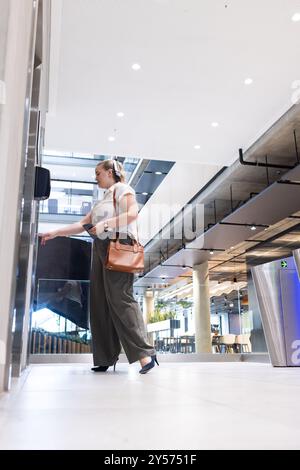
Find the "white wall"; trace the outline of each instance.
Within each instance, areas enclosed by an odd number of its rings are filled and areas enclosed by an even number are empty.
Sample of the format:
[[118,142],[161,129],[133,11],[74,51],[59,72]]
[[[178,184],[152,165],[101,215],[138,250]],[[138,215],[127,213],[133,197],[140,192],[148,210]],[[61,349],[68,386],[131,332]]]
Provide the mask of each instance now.
[[166,177],[145,206],[141,210],[139,216],[139,224],[140,238],[144,245],[155,236],[161,228],[169,222],[193,197],[199,190],[205,186],[208,182],[221,168],[220,166],[203,164],[180,162],[176,162]]
[[15,274],[14,270],[15,260],[18,254],[18,249],[15,249],[15,243],[18,239],[19,223],[18,203],[19,199],[19,191],[23,190],[20,178],[22,166],[22,148],[25,102],[29,57],[29,49],[33,7],[33,0],[1,0],[1,14],[3,22],[2,9],[3,4],[9,11],[9,17],[5,19],[7,26],[6,46],[3,48],[4,43],[0,44],[1,54],[5,52],[4,77],[6,92],[6,104],[1,104],[0,141],[0,218],[1,222],[0,241],[0,324],[0,392],[5,388],[5,363],[10,360],[7,351],[11,349],[8,340],[8,333],[12,301],[14,297]]

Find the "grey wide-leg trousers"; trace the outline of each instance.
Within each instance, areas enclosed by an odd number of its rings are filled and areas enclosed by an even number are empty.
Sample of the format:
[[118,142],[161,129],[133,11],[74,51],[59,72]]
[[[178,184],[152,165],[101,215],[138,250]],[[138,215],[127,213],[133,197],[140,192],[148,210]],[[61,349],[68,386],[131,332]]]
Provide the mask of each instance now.
[[[90,321],[92,340],[93,357],[95,366],[104,365],[113,365],[120,353],[122,345],[129,363],[132,363],[144,357],[150,356],[155,354],[154,347],[147,343],[145,326],[140,308],[133,296],[133,288],[134,274],[113,271],[109,270],[104,267],[109,239],[96,239],[93,244],[92,263],[90,282]],[[119,241],[122,243],[131,243],[130,238]]]

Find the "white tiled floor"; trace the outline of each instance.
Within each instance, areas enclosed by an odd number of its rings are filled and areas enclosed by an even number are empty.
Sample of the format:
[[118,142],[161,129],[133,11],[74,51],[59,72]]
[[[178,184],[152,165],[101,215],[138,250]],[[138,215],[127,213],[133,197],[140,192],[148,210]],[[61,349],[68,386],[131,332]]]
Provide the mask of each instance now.
[[91,373],[88,364],[46,365],[34,365],[28,370],[26,379],[9,393],[0,396],[0,449],[7,449],[182,449],[300,449],[300,368],[273,368],[269,364],[239,363],[163,363],[144,376],[138,373],[138,365],[118,364],[116,373],[111,370],[103,374]]

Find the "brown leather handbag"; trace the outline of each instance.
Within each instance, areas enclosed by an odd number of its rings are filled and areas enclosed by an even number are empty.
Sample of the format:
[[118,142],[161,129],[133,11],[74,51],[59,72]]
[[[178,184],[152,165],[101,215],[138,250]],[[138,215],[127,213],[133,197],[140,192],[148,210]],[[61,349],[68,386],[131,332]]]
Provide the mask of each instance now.
[[[116,240],[110,240],[108,247],[107,252],[105,267],[110,270],[115,271],[131,273],[138,273],[144,271],[144,249],[138,240],[133,240],[133,244],[129,245],[120,243],[119,234],[117,230],[117,236]],[[117,212],[116,209],[116,202],[115,191],[114,189],[113,198],[115,216]]]

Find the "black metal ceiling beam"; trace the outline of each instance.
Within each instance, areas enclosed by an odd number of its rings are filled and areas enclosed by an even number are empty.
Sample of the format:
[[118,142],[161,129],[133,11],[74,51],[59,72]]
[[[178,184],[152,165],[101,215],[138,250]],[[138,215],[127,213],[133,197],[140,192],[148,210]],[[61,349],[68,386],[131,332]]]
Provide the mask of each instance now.
[[146,170],[142,173],[147,174],[156,174],[158,176],[166,175],[169,173],[167,172],[160,172],[160,170],[158,175],[156,171],[152,171]]
[[276,183],[280,184],[295,185],[300,185],[300,182],[287,180],[280,180]]
[[226,222],[222,222],[222,221],[218,223],[221,225],[239,226],[248,227],[254,227],[252,226],[258,227],[267,228],[270,226],[265,224],[260,224],[252,223],[250,224],[246,223],[242,223]]
[[297,141],[296,131],[295,128],[293,132],[294,138],[295,148],[296,154],[296,158],[298,163],[300,163],[299,158],[298,144]]
[[167,267],[175,267],[184,268],[182,269],[188,268],[192,269],[194,267],[187,265],[171,265],[161,264],[160,266],[164,267],[162,268]]
[[190,250],[205,251],[209,251],[222,252],[226,251],[225,249],[209,248],[198,248],[187,247],[183,248],[186,250]]
[[267,168],[289,169],[293,169],[295,166],[296,165],[290,166],[291,165],[276,164],[264,163],[256,161],[256,162],[249,161],[245,161],[243,155],[243,149],[240,148],[239,151],[239,160],[241,165],[252,166]]

